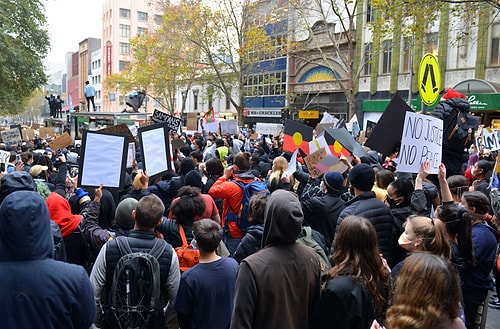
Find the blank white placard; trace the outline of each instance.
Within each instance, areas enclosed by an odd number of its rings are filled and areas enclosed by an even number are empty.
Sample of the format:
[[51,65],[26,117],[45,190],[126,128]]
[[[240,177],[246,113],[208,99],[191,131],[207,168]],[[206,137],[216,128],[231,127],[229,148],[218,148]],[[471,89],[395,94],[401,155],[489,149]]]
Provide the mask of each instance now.
[[144,161],[146,170],[149,177],[153,176],[164,171],[168,168],[167,158],[166,154],[167,146],[165,143],[165,137],[164,135],[165,131],[164,127],[160,127],[160,128],[148,130],[141,133]]

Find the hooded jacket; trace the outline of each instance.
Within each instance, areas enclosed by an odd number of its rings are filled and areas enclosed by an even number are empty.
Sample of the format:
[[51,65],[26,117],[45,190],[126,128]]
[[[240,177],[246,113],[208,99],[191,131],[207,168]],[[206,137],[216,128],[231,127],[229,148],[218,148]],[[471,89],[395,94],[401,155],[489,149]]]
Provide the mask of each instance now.
[[265,221],[262,244],[264,248],[243,260],[240,265],[235,290],[235,304],[230,328],[266,328],[309,329],[310,316],[313,304],[319,295],[320,281],[320,267],[319,260],[313,249],[295,242],[301,231],[303,216],[299,200],[291,191],[277,190],[269,198],[265,214]]
[[49,214],[43,198],[37,193],[33,191],[17,191],[6,197],[0,208],[0,275],[1,279],[0,284],[0,319],[2,319],[2,327],[9,328],[38,328],[42,326],[48,328],[89,328],[95,318],[95,303],[88,275],[82,267],[53,260],[53,242]]

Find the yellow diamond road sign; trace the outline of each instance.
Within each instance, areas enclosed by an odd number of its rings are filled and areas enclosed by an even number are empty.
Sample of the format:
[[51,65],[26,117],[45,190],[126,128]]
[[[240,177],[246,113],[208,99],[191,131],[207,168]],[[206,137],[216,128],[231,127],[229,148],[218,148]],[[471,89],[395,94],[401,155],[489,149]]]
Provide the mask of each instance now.
[[420,63],[418,79],[419,88],[419,92],[422,99],[423,103],[427,105],[431,105],[435,103],[439,96],[441,87],[441,75],[439,66],[438,62],[436,58],[433,54],[427,53],[422,59]]

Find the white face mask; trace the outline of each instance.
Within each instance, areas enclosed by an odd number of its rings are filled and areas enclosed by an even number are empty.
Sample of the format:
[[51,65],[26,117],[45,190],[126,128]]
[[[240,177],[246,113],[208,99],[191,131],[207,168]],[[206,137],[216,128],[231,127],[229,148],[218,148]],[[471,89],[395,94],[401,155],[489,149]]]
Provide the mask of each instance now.
[[208,148],[209,147],[212,146],[212,142],[209,140],[208,139],[206,144]]

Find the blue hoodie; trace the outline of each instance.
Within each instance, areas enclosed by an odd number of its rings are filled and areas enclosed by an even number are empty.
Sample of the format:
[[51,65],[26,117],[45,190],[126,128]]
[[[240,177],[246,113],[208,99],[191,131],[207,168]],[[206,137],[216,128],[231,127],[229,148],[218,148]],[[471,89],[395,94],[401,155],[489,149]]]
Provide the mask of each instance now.
[[0,206],[0,279],[0,312],[1,326],[5,328],[89,328],[95,317],[95,304],[91,285],[86,272],[82,267],[53,260],[53,241],[48,210],[44,200],[36,191],[16,191],[6,197]]

